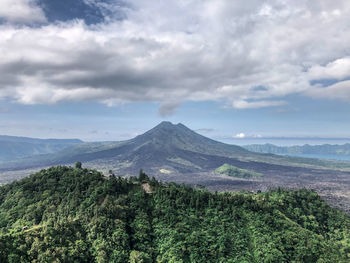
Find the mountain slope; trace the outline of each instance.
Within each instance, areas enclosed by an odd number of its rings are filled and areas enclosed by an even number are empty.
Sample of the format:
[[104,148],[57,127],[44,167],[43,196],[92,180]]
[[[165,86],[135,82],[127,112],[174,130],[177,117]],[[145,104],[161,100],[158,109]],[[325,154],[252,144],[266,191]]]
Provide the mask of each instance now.
[[6,161],[35,155],[46,154],[54,153],[63,150],[63,149],[76,144],[82,143],[82,141],[77,139],[39,139],[23,137],[8,136],[0,135],[0,161]]
[[196,189],[172,183],[163,184],[142,174],[137,178],[117,178],[112,175],[108,178],[95,170],[63,167],[52,167],[17,182],[0,187],[0,262],[135,262],[313,262],[350,262],[350,219],[342,213],[329,207],[316,193],[308,190],[288,191],[280,189],[258,194],[230,193],[211,193],[202,189]]
[[314,159],[281,156],[268,154],[253,153],[243,148],[238,146],[221,143],[205,137],[194,132],[182,124],[173,124],[169,122],[162,122],[151,130],[128,141],[116,142],[86,143],[79,144],[65,149],[57,153],[33,158],[27,158],[0,166],[0,170],[4,171],[14,169],[19,169],[41,167],[63,164],[71,164],[77,161],[83,162],[87,164],[85,165],[106,171],[111,170],[121,175],[130,174],[137,172],[141,168],[158,175],[161,169],[173,172],[186,173],[202,171],[211,171],[226,163],[245,169],[250,169],[256,172],[263,172],[266,170],[271,170],[267,165],[274,167],[283,165],[300,167],[300,166],[336,168],[350,168],[350,163],[331,162]]
[[[210,156],[233,157],[256,155],[240,147],[217,142],[196,133],[181,124],[174,125],[169,122],[162,122],[157,126],[145,133],[127,141],[121,142],[87,143],[79,144],[54,154],[32,158],[23,159],[19,162],[8,163],[7,167],[22,168],[51,165],[73,163],[78,160],[84,162],[95,161],[93,160],[115,161],[119,163],[132,163],[135,171],[142,167],[147,168],[162,165],[167,165],[181,167],[187,170],[193,170],[192,168],[197,165],[197,162],[203,160],[203,156],[190,156],[194,154],[202,154]],[[193,165],[182,165],[175,161],[182,160],[189,162],[187,159],[193,159],[197,159]]]

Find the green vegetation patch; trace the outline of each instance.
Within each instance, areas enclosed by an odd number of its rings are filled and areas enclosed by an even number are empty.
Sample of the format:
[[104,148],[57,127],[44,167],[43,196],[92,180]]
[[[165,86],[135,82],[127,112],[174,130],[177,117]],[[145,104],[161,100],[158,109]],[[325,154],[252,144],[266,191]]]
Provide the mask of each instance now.
[[244,169],[239,168],[229,164],[224,164],[215,170],[216,173],[230,176],[234,177],[243,178],[261,177],[264,176],[260,173],[258,173]]
[[329,207],[315,192],[307,190],[291,191],[280,189],[257,194],[239,193],[212,193],[204,189],[197,189],[173,183],[163,183],[148,177],[141,169],[139,177],[126,178],[116,177],[112,174],[107,178],[101,173],[94,170],[81,168],[53,167],[16,182],[0,187],[0,263],[14,262],[18,263],[77,262],[95,263],[104,262],[122,263],[133,262],[155,263],[176,262],[190,263],[201,262],[211,263],[274,262],[295,262],[350,263],[350,220],[345,214]]

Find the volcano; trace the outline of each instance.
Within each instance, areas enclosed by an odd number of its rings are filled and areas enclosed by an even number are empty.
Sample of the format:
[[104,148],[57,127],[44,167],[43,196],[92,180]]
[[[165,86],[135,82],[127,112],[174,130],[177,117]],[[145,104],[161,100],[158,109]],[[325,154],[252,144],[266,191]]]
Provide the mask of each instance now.
[[251,152],[239,146],[222,143],[198,134],[181,123],[177,124],[173,124],[170,122],[162,122],[145,133],[127,141],[115,142],[106,142],[80,143],[64,149],[56,153],[44,155],[40,155],[3,164],[0,168],[0,171],[19,170],[57,165],[61,165],[72,164],[78,161],[83,162],[87,167],[91,167],[106,171],[110,170],[119,175],[131,175],[137,173],[140,168],[151,174],[168,173],[180,173],[209,172],[214,170],[224,164],[228,164],[255,172],[265,173],[274,170],[280,171],[290,169],[287,167],[322,166],[326,166],[330,164],[328,162],[315,159],[297,158]]
[[170,122],[163,122],[152,129],[130,140],[122,142],[101,144],[89,144],[76,146],[56,154],[52,164],[61,164],[72,163],[76,161],[87,162],[91,162],[97,165],[104,163],[114,171],[121,173],[135,173],[141,168],[147,171],[155,172],[162,169],[184,173],[189,172],[202,171],[214,168],[222,164],[223,159],[234,159],[258,155],[238,146],[221,143],[203,136],[193,131],[182,124],[173,124]]

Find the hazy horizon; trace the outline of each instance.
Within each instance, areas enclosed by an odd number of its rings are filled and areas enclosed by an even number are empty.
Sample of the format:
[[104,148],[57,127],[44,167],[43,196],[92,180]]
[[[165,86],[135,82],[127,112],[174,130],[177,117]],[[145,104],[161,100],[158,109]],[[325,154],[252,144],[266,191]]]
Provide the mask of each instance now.
[[[310,137],[300,136],[296,137],[280,136],[282,137],[274,136],[265,136],[267,137],[246,134],[242,133],[231,136],[226,136],[217,133],[217,130],[213,129],[194,129],[194,131],[198,133],[211,139],[226,143],[231,144],[242,146],[253,144],[272,144],[278,146],[300,146],[308,144],[311,145],[324,145],[322,144],[341,145],[350,143],[350,138],[338,137]],[[77,137],[70,136],[66,134],[64,137],[45,137],[21,135],[0,134],[0,136],[7,136],[24,137],[40,139],[76,139],[81,140],[84,142],[95,142],[118,141],[122,141],[131,139],[148,131],[149,129],[137,132],[136,131],[129,133],[131,134],[124,133],[120,138],[116,138],[107,140],[103,139],[98,140],[85,140],[81,138]],[[191,129],[188,125],[187,127]],[[150,129],[154,127],[150,127]]]

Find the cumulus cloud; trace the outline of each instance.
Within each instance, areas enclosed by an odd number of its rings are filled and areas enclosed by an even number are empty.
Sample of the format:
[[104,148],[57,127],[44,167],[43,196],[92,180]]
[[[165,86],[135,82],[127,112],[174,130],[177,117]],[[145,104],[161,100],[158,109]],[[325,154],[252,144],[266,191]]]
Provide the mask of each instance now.
[[350,77],[350,57],[344,57],[331,62],[324,66],[320,65],[316,65],[311,67],[309,70],[309,75],[311,79],[317,79],[315,80],[324,79],[334,79],[341,80]]
[[[293,94],[316,97],[328,97],[322,94],[331,94],[333,98],[344,100],[344,96],[349,96],[345,78],[349,77],[349,61],[348,50],[350,38],[344,37],[350,34],[350,2],[343,0],[323,0],[312,2],[306,0],[290,1],[275,0],[238,2],[229,0],[215,1],[190,0],[186,1],[157,1],[129,0],[123,8],[124,20],[109,20],[105,23],[89,26],[78,20],[32,27],[4,24],[0,26],[0,50],[2,57],[0,64],[0,97],[5,97],[26,104],[51,104],[66,101],[76,101],[93,100],[112,105],[128,102],[149,101],[160,103],[159,113],[163,116],[170,115],[184,101],[218,101],[238,109],[247,109],[278,106],[288,103],[287,96]],[[40,9],[28,0],[10,0],[30,9],[33,15],[25,15],[39,20],[45,18]],[[332,78],[342,81],[331,86],[311,85],[309,81]],[[21,12],[17,11],[11,17],[0,11],[0,15],[9,21],[20,21]]]
[[46,18],[42,9],[37,5],[36,0],[1,0],[0,11],[0,18],[1,18],[9,22],[19,22],[23,23],[34,22],[45,22]]

